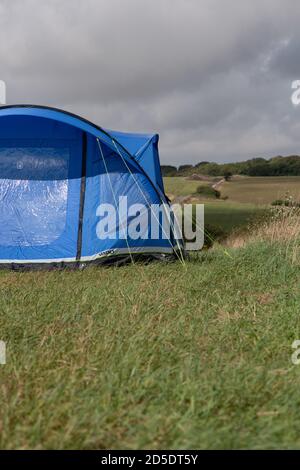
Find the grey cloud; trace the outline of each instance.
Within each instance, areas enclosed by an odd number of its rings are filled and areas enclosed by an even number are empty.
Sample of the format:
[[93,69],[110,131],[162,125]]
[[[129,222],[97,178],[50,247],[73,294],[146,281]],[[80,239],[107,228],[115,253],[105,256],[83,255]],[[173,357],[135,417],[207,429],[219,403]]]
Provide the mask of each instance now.
[[290,100],[292,80],[300,79],[300,68],[298,64],[300,41],[297,21],[300,11],[300,6],[295,0],[254,0],[250,1],[224,0],[49,0],[45,3],[38,0],[0,0],[0,50],[1,78],[7,81],[9,103],[26,102],[56,106],[78,113],[106,127],[132,131],[155,131],[161,134],[161,158],[163,163],[197,162],[202,160],[231,161],[261,155],[298,153],[297,130],[296,122],[300,116],[300,110],[293,108]]

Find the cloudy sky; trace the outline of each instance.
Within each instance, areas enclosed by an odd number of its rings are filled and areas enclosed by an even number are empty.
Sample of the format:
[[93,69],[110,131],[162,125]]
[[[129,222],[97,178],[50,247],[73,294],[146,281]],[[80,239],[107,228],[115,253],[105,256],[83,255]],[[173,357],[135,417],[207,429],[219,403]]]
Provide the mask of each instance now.
[[274,155],[300,154],[300,107],[293,106],[291,99],[291,82],[300,78],[300,0],[34,0],[0,0],[0,79],[7,81],[7,104],[28,103],[43,104],[66,109],[81,115],[104,127],[126,131],[156,132],[160,134],[161,160],[163,164],[196,163],[203,160],[218,161],[234,161],[259,156],[270,157]]

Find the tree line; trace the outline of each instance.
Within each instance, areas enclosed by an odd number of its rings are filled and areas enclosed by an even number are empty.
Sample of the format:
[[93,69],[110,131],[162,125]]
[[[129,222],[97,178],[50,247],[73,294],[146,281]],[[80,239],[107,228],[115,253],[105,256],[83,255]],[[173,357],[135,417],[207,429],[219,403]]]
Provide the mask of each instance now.
[[188,176],[194,174],[199,174],[211,176],[228,176],[234,174],[238,174],[252,176],[296,176],[300,175],[300,156],[296,155],[292,155],[290,156],[277,156],[269,159],[261,158],[254,158],[246,161],[231,163],[226,163],[220,164],[212,162],[203,161],[194,165],[182,165],[178,167],[170,165],[161,165],[163,176]]

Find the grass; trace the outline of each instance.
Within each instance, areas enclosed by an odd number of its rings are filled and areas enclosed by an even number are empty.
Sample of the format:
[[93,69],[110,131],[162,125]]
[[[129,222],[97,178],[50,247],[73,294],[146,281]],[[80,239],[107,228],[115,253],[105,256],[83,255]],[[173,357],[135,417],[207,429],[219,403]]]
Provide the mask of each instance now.
[[258,207],[252,204],[241,204],[224,201],[217,201],[215,202],[204,202],[205,212],[205,224],[221,227],[224,231],[229,233],[234,229],[245,226],[256,216],[263,213],[266,209],[263,207]]
[[[205,223],[211,225],[220,227],[223,230],[228,233],[237,228],[245,226],[257,215],[261,214],[265,210],[265,206],[261,206],[248,202],[237,202],[230,199],[226,200],[209,201],[198,196],[199,202],[204,204],[205,208]],[[187,196],[195,193],[199,185],[208,184],[207,182],[197,181],[191,181],[181,177],[165,177],[164,181],[166,193],[173,196]],[[244,178],[237,184],[242,185],[244,180]],[[223,185],[221,188],[221,193],[223,196]],[[231,181],[230,183],[225,183],[232,185]]]
[[[235,229],[245,227],[252,218],[262,213],[270,203],[277,199],[284,199],[287,192],[296,201],[300,200],[300,177],[297,176],[293,177],[240,177],[224,183],[218,188],[221,192],[222,197],[226,197],[229,199],[211,202],[206,199],[199,199],[205,206],[205,220],[207,224],[218,226],[226,232],[230,232]],[[190,181],[183,177],[165,177],[164,181],[166,193],[175,196],[187,196],[195,193],[198,186],[208,182]]]
[[115,268],[89,269],[79,272],[0,273],[1,308],[0,323],[1,339],[7,341],[7,364],[0,367],[0,448],[65,449],[218,448],[300,448],[299,426],[300,420],[300,367],[291,364],[292,342],[300,337],[300,264],[280,242],[261,241],[238,249],[219,249],[193,256],[184,269],[179,263],[140,265]]
[[[83,271],[27,272],[0,272],[0,339],[7,342],[7,365],[0,365],[0,448],[5,449],[211,449],[300,448],[299,426],[300,418],[299,404],[300,368],[291,362],[293,340],[300,339],[300,237],[299,215],[292,209],[292,217],[286,217],[290,208],[276,210],[279,215],[242,239],[229,239],[227,248],[220,247],[191,256],[184,268],[177,262],[169,264],[130,265],[122,268],[90,268]],[[229,201],[208,202],[208,216],[225,225],[229,219],[238,223],[258,208],[254,205]]]
[[285,194],[288,192],[295,200],[300,200],[300,176],[290,177],[246,177],[226,182],[222,185],[221,190],[223,196],[227,196],[231,201],[239,203],[250,203],[260,205],[270,204],[273,201],[277,199],[284,199]]
[[174,196],[187,196],[193,193],[195,193],[199,185],[208,185],[208,182],[204,181],[194,181],[188,180],[184,177],[164,177],[164,184],[166,193],[171,197]]
[[[222,184],[221,189],[222,196],[227,196],[231,202],[252,204],[257,205],[264,205],[269,204],[274,200],[284,198],[286,191],[296,200],[300,200],[300,176],[289,176],[287,177],[241,177]],[[210,183],[203,181],[190,181],[183,177],[165,177],[164,181],[166,193],[177,196],[186,196],[196,192],[197,186]]]

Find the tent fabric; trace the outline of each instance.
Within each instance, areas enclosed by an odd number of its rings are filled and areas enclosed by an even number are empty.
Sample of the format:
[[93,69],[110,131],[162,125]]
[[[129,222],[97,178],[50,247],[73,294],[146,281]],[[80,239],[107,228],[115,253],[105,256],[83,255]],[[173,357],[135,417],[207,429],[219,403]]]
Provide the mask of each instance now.
[[[57,109],[37,106],[19,105],[0,108],[0,265],[24,265],[70,263],[84,263],[114,256],[136,253],[152,254],[173,253],[176,247],[172,234],[167,239],[161,235],[153,241],[150,236],[151,226],[146,224],[145,233],[138,239],[130,239],[130,247],[126,237],[122,237],[123,223],[117,220],[116,237],[99,238],[99,204],[113,204],[125,195],[128,205],[137,204],[166,204],[159,164],[158,147],[158,136],[119,133],[105,130],[75,115]],[[151,220],[151,210],[147,206],[144,216]]]
[[126,149],[132,154],[155,184],[164,192],[163,181],[161,172],[158,148],[158,144],[159,138],[158,134],[137,134],[120,132],[111,130],[107,130],[108,133],[118,140],[123,146]]

